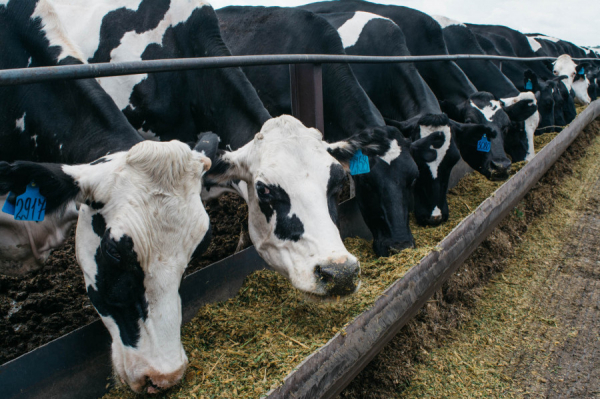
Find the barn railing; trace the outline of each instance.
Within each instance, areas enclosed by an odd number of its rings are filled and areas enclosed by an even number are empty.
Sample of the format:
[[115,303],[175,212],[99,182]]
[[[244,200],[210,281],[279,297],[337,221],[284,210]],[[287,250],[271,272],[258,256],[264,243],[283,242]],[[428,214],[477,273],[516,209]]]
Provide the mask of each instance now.
[[[558,57],[515,57],[484,55],[439,55],[417,56],[366,56],[344,55],[310,54],[285,54],[281,55],[255,55],[187,58],[137,61],[117,63],[101,63],[28,68],[23,68],[0,70],[0,86],[45,82],[57,80],[91,78],[162,72],[167,72],[200,69],[274,65],[297,64],[352,63],[372,64],[470,60],[509,61],[523,62],[554,61]],[[572,58],[576,61],[600,61],[595,58]]]

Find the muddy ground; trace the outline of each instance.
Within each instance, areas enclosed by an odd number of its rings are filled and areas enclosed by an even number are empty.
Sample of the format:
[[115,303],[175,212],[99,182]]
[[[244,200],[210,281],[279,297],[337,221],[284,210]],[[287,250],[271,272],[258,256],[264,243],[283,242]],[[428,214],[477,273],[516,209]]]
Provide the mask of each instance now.
[[[487,283],[506,267],[503,260],[512,254],[524,234],[535,219],[551,211],[558,197],[559,186],[564,179],[574,173],[572,167],[573,163],[584,156],[591,141],[600,134],[600,121],[596,121],[585,130],[559,160],[524,199],[510,216],[503,221],[471,256],[453,277],[437,292],[420,312],[382,351],[341,394],[340,398],[380,398],[403,397],[414,382],[417,368],[428,361],[430,352],[443,346],[455,330],[470,321]],[[582,328],[575,329],[570,341],[561,351],[548,351],[553,357],[545,363],[528,362],[526,354],[520,354],[521,369],[516,366],[511,373],[513,381],[519,382],[524,388],[522,395],[528,397],[600,397],[600,389],[597,378],[600,368],[598,363],[600,348],[598,333],[600,322],[597,279],[598,275],[597,266],[600,262],[595,254],[597,247],[593,244],[599,241],[600,220],[590,215],[600,210],[600,192],[597,209],[587,214],[582,220],[593,220],[580,230],[586,232],[586,236],[574,240],[569,253],[578,254],[579,262],[588,265],[561,278],[561,289],[548,298],[551,306],[555,306],[557,315],[563,314],[564,319]],[[594,277],[595,281],[576,282],[586,288],[579,294],[566,296],[565,287],[572,287],[576,279]],[[559,311],[559,305],[564,299],[569,300],[569,306]],[[590,253],[581,255],[581,248],[588,248]],[[531,375],[541,376],[532,380]],[[554,383],[547,384],[551,377]],[[595,385],[590,383],[596,378]]]
[[[87,296],[82,274],[76,261],[73,229],[69,238],[64,246],[53,252],[42,270],[33,272],[22,278],[0,276],[0,351],[0,365],[99,318]],[[232,194],[227,194],[205,205],[213,226],[213,238],[205,254],[187,267],[186,274],[190,273],[233,254],[237,246],[242,225],[247,224],[247,207],[242,199]]]

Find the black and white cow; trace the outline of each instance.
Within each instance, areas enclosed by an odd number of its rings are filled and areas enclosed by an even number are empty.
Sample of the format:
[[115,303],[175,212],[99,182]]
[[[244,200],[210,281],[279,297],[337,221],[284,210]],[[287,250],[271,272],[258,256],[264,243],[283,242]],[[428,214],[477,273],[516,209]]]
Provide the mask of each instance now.
[[[558,92],[555,94],[553,88],[542,80],[540,81],[540,85],[534,88],[531,78],[526,78],[525,76],[533,77],[538,82],[537,74],[527,68],[526,64],[508,61],[493,61],[501,70],[502,74],[506,76],[517,89],[521,91],[531,91],[535,94],[540,120],[535,134],[540,134],[555,130],[557,125],[564,126],[564,124],[560,125],[555,121],[555,97],[557,96],[562,104],[562,98]],[[479,44],[486,54],[491,55],[497,55],[516,56],[509,41],[503,37],[498,35],[493,35],[495,40],[490,37],[473,32]],[[562,116],[562,106],[559,109]]]
[[[472,31],[488,38],[494,42],[503,55],[509,55],[521,57],[537,57],[531,46],[530,40],[522,33],[505,26],[493,25],[488,25],[466,24]],[[567,124],[571,122],[576,116],[575,104],[569,88],[564,84],[557,84],[558,92],[554,91],[555,110],[554,108],[555,116],[562,114]],[[537,77],[538,81],[547,81],[555,78],[552,72],[552,68],[551,64],[540,61],[526,63],[512,63],[521,65],[516,68],[522,68],[524,72],[530,69]],[[523,91],[524,84],[527,84],[528,80],[523,80],[523,75],[513,76],[506,74],[519,90]],[[501,44],[508,41],[511,53],[505,53],[508,46]],[[563,101],[557,101],[556,97],[560,95]],[[562,108],[559,109],[555,104],[562,103]],[[512,62],[509,61],[502,64],[509,64]],[[500,38],[504,40],[497,40]]]
[[[100,79],[100,83],[133,125],[146,138],[165,140],[175,138],[187,142],[196,140],[199,134],[208,130],[216,131],[220,138],[219,148],[229,150],[207,176],[210,181],[227,183],[223,179],[242,180],[248,186],[249,228],[250,236],[260,256],[290,280],[295,287],[308,294],[322,297],[350,295],[359,288],[359,262],[344,248],[335,219],[322,217],[330,213],[332,199],[342,183],[339,175],[350,151],[361,149],[366,153],[375,155],[387,151],[389,144],[384,131],[368,131],[357,137],[344,136],[331,145],[344,150],[327,152],[327,143],[317,138],[314,131],[289,117],[272,119],[249,81],[239,67],[167,73],[134,75]],[[89,62],[118,62],[151,59],[231,55],[221,37],[215,12],[207,2],[199,0],[171,2],[113,0],[84,5],[65,0],[55,0],[59,17]],[[302,146],[297,137],[303,137],[314,145]],[[297,166],[304,163],[303,174]]]
[[[412,140],[411,153],[419,171],[419,176],[413,188],[414,212],[418,224],[437,225],[447,220],[449,215],[447,193],[451,169],[461,159],[455,140],[452,136],[450,121],[441,111],[437,100],[412,63],[395,64],[352,65],[352,69],[357,79],[370,98],[380,111],[387,123],[399,128],[405,136]],[[321,14],[338,32],[346,53],[352,55],[400,56],[410,55],[405,43],[404,35],[398,26],[391,20],[371,13],[359,12],[343,13]]]
[[[511,125],[505,136],[504,147],[513,162],[525,160],[529,161],[535,154],[533,138],[540,120],[540,114],[533,106],[537,107],[535,96],[531,91],[521,93],[493,62],[486,60],[477,60],[463,61],[459,60],[457,63],[479,90],[492,93],[502,104],[520,107],[520,102],[531,104],[532,115],[524,121],[511,121]],[[442,28],[445,42],[450,54],[486,54],[478,42],[476,36],[463,24],[445,17],[433,16]]]
[[[410,144],[396,128],[386,126],[383,117],[358,83],[349,66],[345,64],[323,65],[323,97],[325,130],[324,134],[327,141],[334,142],[352,135],[371,135],[373,130],[386,132],[390,141],[389,152],[369,158],[370,173],[355,176],[356,194],[363,217],[374,237],[373,247],[377,256],[384,256],[414,245],[414,241],[409,226],[408,200],[411,186],[418,176],[418,169],[410,155]],[[223,37],[233,54],[239,55],[254,54],[284,54],[311,53],[344,54],[343,46],[336,30],[324,19],[312,13],[292,8],[228,7],[217,11]],[[270,113],[274,115],[289,113],[291,109],[288,65],[244,68],[244,71],[258,92]]]
[[[156,143],[143,140],[95,80],[84,80],[0,87],[0,102],[3,106],[0,128],[0,194],[21,195],[32,182],[46,199],[45,211],[50,216],[61,212],[73,202],[80,207],[76,238],[77,260],[84,274],[88,295],[112,337],[112,358],[116,374],[137,392],[152,392],[172,386],[182,378],[188,362],[180,340],[181,305],[178,289],[185,268],[195,250],[200,247],[209,227],[208,217],[200,199],[201,177],[211,165],[210,159],[180,142]],[[79,64],[82,55],[64,33],[50,3],[44,0],[14,0],[0,4],[0,36],[3,46],[0,62],[0,69]],[[15,212],[21,211],[17,200]]]
[[[510,126],[511,120],[505,111],[505,106],[490,93],[479,92],[455,62],[421,62],[416,64],[417,69],[437,97],[443,111],[452,119],[459,122],[484,125],[493,130],[492,135],[485,134],[491,144],[490,153],[486,155],[466,153],[470,150],[458,143],[463,159],[468,162],[479,162],[474,165],[470,163],[473,168],[489,178],[498,179],[506,178],[511,164],[504,151],[503,135]],[[434,19],[423,13],[406,7],[382,5],[368,2],[367,1],[334,1],[315,3],[300,7],[319,13],[366,11],[386,17],[394,21],[404,32],[407,47],[412,55],[448,54],[441,27]],[[532,114],[517,112],[516,107],[508,111],[514,111],[513,121],[519,116],[526,119]],[[483,132],[478,137],[483,139]]]

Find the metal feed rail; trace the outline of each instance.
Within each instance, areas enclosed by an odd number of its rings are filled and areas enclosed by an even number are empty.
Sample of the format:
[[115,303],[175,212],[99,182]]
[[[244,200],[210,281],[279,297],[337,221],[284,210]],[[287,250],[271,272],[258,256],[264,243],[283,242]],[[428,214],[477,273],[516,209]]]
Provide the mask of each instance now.
[[[117,63],[101,63],[45,67],[23,68],[0,70],[0,86],[46,82],[55,80],[93,78],[148,73],[214,68],[220,68],[254,66],[296,64],[351,63],[393,63],[474,60],[509,61],[523,62],[554,61],[558,57],[515,57],[484,55],[439,55],[417,56],[366,56],[315,54],[284,54],[280,55],[258,55],[206,57],[175,59],[149,60]],[[600,61],[595,58],[572,58],[577,61]]]

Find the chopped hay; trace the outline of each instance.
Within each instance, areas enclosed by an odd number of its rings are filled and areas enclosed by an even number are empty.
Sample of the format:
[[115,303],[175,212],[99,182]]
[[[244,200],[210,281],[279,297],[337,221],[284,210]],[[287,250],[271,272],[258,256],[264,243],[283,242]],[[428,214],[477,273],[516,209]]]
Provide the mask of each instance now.
[[[346,248],[361,261],[362,288],[358,294],[337,303],[317,303],[306,300],[286,279],[272,271],[259,271],[248,276],[238,295],[227,301],[203,306],[193,320],[182,327],[182,341],[190,362],[186,376],[181,384],[158,396],[169,398],[214,398],[221,397],[252,398],[261,396],[277,386],[304,358],[325,344],[357,316],[370,307],[381,293],[395,281],[401,278],[426,255],[467,216],[504,183],[489,181],[479,174],[474,173],[460,180],[458,185],[449,191],[450,216],[448,221],[439,227],[421,227],[411,217],[411,226],[417,247],[386,258],[376,258],[371,247],[372,243],[358,238],[345,239]],[[117,387],[104,398],[132,398],[136,396],[127,387]],[[536,137],[536,148],[548,144],[547,135]],[[511,174],[516,173],[525,163],[513,164]]]

